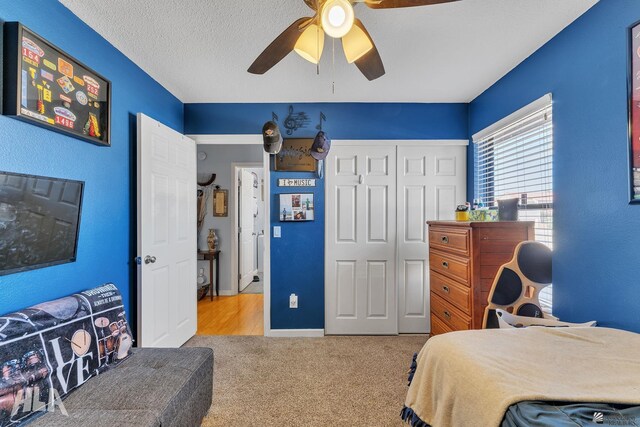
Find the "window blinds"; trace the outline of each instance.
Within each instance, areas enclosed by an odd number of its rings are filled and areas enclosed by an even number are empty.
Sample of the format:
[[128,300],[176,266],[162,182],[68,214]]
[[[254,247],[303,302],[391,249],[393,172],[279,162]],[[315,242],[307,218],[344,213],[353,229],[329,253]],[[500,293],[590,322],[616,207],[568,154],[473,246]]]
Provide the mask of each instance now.
[[[519,219],[525,221],[535,221],[536,240],[553,247],[553,133],[552,106],[550,100],[546,105],[532,113],[530,112],[495,131],[475,141],[475,196],[487,207],[496,207],[498,200],[519,198]],[[541,296],[541,302],[548,310],[551,306],[551,287],[547,287]]]

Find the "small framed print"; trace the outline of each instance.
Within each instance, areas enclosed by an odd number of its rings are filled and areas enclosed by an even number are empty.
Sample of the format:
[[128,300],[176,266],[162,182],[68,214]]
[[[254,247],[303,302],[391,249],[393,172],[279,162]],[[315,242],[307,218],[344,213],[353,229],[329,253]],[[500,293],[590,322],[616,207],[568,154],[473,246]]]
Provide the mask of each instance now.
[[213,217],[228,217],[228,190],[216,189],[213,194]]
[[280,221],[285,222],[295,222],[314,221],[314,194],[310,193],[297,193],[295,194],[280,194],[279,217]]

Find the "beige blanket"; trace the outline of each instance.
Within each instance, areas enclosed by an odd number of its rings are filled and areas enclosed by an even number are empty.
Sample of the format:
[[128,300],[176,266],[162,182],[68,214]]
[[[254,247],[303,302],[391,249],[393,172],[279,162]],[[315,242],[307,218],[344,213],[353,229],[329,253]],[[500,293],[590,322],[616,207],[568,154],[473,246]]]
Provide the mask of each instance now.
[[404,405],[410,408],[425,422],[434,427],[499,426],[509,406],[527,400],[597,403],[615,403],[640,405],[640,335],[618,330],[603,328],[552,328],[533,327],[524,329],[500,329],[467,331],[450,333],[430,338],[418,356],[418,365]]

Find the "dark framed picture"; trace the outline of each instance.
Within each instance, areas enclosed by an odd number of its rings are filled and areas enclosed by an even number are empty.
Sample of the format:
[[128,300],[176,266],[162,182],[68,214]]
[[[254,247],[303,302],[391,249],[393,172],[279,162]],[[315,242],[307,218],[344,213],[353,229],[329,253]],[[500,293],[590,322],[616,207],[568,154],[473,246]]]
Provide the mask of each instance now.
[[280,194],[279,215],[280,222],[287,222],[314,221],[314,193],[296,193],[294,194]]
[[631,203],[636,203],[640,204],[640,21],[630,28],[629,57],[630,57],[629,66],[629,143],[630,185]]
[[16,21],[4,24],[3,114],[33,124],[78,138],[100,146],[110,146],[111,142],[110,128],[111,82]]
[[313,144],[313,139],[309,138],[305,139],[297,139],[291,138],[289,139],[284,139],[281,151],[275,156],[274,165],[275,172],[276,171],[316,172],[317,168],[317,161],[311,156],[310,151]]

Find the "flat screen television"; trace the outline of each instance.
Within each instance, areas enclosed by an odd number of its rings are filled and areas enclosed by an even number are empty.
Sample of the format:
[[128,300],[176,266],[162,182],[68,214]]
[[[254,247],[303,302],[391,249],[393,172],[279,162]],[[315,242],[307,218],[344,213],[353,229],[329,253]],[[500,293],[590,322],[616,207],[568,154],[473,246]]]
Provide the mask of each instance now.
[[18,272],[76,261],[78,235],[84,186],[84,182],[38,176],[19,174],[0,171],[0,276]]

